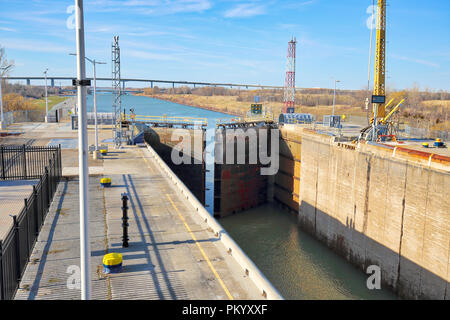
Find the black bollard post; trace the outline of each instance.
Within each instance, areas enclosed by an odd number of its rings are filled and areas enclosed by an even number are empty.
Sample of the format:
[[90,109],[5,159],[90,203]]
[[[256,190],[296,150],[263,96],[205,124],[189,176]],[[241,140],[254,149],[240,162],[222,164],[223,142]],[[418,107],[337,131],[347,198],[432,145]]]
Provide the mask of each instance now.
[[122,207],[123,215],[122,219],[123,223],[122,222],[123,232],[123,247],[128,247],[128,239],[129,241],[128,234],[128,217],[127,212],[128,208],[127,204],[128,200],[128,197],[126,193],[123,193],[122,196]]

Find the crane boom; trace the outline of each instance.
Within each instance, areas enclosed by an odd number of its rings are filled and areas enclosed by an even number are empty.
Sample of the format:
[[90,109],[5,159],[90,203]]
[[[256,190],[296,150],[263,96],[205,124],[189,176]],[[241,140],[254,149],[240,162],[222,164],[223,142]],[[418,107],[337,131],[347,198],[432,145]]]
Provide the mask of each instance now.
[[[373,92],[374,95],[382,96],[386,96],[385,83],[385,53],[386,45],[385,47],[386,35],[386,0],[378,0],[377,28],[376,39],[375,67],[375,71],[374,80],[375,80]],[[385,103],[381,103],[376,106],[375,104],[373,105],[374,115],[376,111],[376,119],[383,119],[386,114],[386,108]]]
[[[391,111],[381,122],[384,123],[388,122],[387,121],[398,108],[404,103],[405,99],[402,99]],[[390,103],[389,104],[394,100],[392,99]]]

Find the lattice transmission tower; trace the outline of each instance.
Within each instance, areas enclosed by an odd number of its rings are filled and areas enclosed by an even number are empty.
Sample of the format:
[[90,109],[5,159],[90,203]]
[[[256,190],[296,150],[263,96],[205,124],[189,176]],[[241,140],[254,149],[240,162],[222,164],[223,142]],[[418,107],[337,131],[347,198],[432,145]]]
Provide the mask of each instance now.
[[119,36],[114,36],[112,46],[112,87],[113,97],[112,103],[113,125],[113,137],[116,147],[121,147],[122,127],[122,114],[121,93],[122,95],[121,86],[120,63],[120,57]]
[[296,40],[297,39],[293,38],[288,42],[287,61],[286,72],[284,92],[284,102],[283,113],[295,113],[295,75],[296,53]]

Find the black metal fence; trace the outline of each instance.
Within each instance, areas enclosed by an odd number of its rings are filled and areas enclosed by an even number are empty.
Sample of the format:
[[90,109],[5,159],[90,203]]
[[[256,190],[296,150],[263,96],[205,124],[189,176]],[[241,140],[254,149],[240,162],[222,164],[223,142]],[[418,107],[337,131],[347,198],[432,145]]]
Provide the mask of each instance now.
[[[8,149],[10,158],[18,167],[23,170],[19,179],[33,179],[37,176],[38,172],[43,172],[39,177],[39,182],[33,187],[33,191],[29,198],[24,199],[24,206],[18,216],[12,216],[13,224],[3,241],[0,239],[0,300],[9,300],[13,298],[18,288],[22,276],[45,218],[62,175],[61,156],[61,151],[60,147],[26,147],[21,149],[16,153],[10,151],[15,148],[2,148],[2,152]],[[7,172],[14,172],[14,174],[6,175],[9,180],[14,176],[19,176],[20,171],[9,163]],[[38,164],[42,164],[42,168],[38,168]],[[44,166],[45,160],[42,159],[48,159]],[[16,160],[12,160],[14,156]]]
[[22,145],[20,146],[6,146],[2,145],[0,148],[0,180],[17,180],[38,179],[45,173],[45,169],[48,165],[51,158],[55,152],[59,152],[60,147],[46,147]]

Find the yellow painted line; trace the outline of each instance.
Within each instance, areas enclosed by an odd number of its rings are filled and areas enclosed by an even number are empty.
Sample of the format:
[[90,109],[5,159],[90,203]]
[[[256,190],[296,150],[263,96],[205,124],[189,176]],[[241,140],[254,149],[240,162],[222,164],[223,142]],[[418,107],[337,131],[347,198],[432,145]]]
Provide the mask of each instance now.
[[150,171],[153,175],[154,172],[153,169],[148,161],[145,156],[144,152],[143,152],[141,148],[140,151],[144,160],[145,161],[147,165],[150,170]]
[[219,282],[221,286],[230,300],[234,300],[233,296],[231,294],[222,280],[204,251],[200,244],[191,230],[183,216],[180,213],[177,207],[171,198],[167,193],[166,195],[167,197],[177,212],[185,227],[198,247],[200,251],[210,268],[213,273]]

